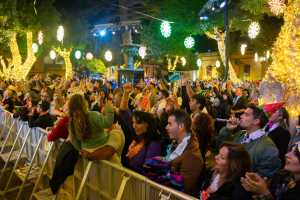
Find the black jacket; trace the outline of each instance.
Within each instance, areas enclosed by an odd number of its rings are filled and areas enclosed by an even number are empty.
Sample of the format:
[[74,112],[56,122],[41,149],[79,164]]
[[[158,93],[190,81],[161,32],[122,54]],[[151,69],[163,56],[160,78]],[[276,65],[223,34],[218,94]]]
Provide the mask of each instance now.
[[[227,182],[222,185],[216,192],[210,194],[208,200],[250,200],[252,199],[252,195],[243,188],[239,179],[235,179],[237,180]],[[205,180],[203,184],[202,190],[206,190],[210,185],[212,176],[212,173],[209,173]]]
[[54,123],[54,119],[53,116],[52,116],[48,113],[45,115],[39,116],[36,118],[34,117],[29,119],[29,127],[39,127],[45,129],[48,127],[52,127]]
[[268,136],[272,139],[279,151],[279,157],[281,160],[282,166],[284,166],[285,160],[285,154],[287,153],[288,147],[289,142],[291,137],[289,131],[279,126],[273,130],[269,132]]

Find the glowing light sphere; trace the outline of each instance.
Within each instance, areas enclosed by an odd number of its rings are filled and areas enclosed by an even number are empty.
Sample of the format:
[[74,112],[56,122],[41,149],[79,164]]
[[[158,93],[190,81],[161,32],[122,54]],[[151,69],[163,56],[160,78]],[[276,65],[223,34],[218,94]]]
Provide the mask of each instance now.
[[106,30],[101,30],[100,32],[100,36],[103,37],[106,35]]
[[201,67],[202,63],[202,61],[199,57],[196,62],[198,67]]
[[160,30],[163,37],[167,38],[171,36],[171,26],[169,22],[165,21],[163,21],[160,26]]
[[44,32],[40,31],[38,33],[38,44],[41,45],[43,43],[44,39],[43,33]]
[[80,59],[82,55],[81,51],[77,50],[75,52],[75,58],[79,60]]
[[256,38],[259,34],[260,30],[260,26],[258,22],[252,22],[249,26],[248,31],[248,35],[250,39],[252,39]]
[[33,43],[32,46],[33,53],[37,53],[39,48],[37,43]]
[[88,52],[86,55],[86,59],[88,60],[92,60],[94,56],[93,55],[91,52]]
[[219,68],[221,65],[220,61],[218,60],[217,59],[216,63],[215,63],[217,68]]
[[141,46],[139,49],[139,53],[138,51],[140,57],[143,59],[144,59],[147,54],[146,50],[147,52],[147,48],[145,46]]
[[181,57],[180,59],[183,67],[184,66],[185,66],[187,62],[185,57]]
[[247,44],[241,44],[240,50],[242,55],[245,55],[246,50],[247,46]]
[[50,54],[50,59],[54,60],[56,57],[57,56],[55,51],[53,50],[51,50],[49,56]]
[[258,52],[257,54],[256,52],[254,58],[255,62],[258,62],[259,60]]
[[269,0],[268,2],[270,9],[272,13],[278,16],[279,15],[283,13],[286,6],[285,1],[286,0]]
[[109,62],[112,61],[113,56],[111,51],[109,50],[107,50],[104,55],[105,60]]
[[61,25],[60,25],[57,30],[57,40],[61,42],[63,41],[64,35],[64,27]]
[[186,48],[190,48],[194,47],[195,43],[195,41],[193,37],[189,36],[190,37],[186,37],[184,41],[184,44]]

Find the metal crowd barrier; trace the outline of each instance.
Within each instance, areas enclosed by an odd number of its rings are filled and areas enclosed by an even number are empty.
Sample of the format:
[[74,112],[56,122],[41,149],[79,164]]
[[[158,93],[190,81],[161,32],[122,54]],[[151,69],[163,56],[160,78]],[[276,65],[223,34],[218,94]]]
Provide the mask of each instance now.
[[[75,168],[74,176],[69,177],[60,191],[68,195],[61,197],[61,199],[90,200],[106,199],[125,200],[192,200],[197,199],[181,192],[159,184],[137,173],[112,162],[106,161],[96,161],[92,162],[80,158]],[[26,185],[26,181],[30,179],[33,171],[36,171],[37,176],[29,198],[33,199],[35,193],[39,191],[42,187],[46,188],[47,184],[43,179],[44,176],[51,178],[54,167],[55,161],[59,147],[62,143],[62,140],[51,142],[47,142],[47,133],[44,129],[38,128],[29,128],[27,123],[13,118],[12,114],[4,110],[0,110],[0,138],[2,138],[0,145],[0,154],[4,152],[4,144],[12,143],[18,146],[19,152],[17,159],[13,165],[13,171],[18,170],[18,163],[22,154],[25,154],[27,158],[27,165],[22,182],[17,191],[17,195],[16,199],[22,199],[22,194]],[[11,172],[3,192],[5,193],[8,189],[13,175]],[[4,168],[2,167],[1,171],[0,182],[2,181],[1,178]]]

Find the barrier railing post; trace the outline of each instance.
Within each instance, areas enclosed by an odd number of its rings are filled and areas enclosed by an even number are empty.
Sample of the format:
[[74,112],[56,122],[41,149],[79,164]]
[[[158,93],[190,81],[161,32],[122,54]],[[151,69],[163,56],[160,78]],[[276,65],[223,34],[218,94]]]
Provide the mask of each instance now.
[[17,135],[15,139],[12,147],[9,154],[7,161],[6,161],[4,166],[1,171],[0,177],[0,181],[1,181],[3,174],[7,167],[9,162],[10,162],[11,157],[14,151],[14,149],[15,147],[21,132],[21,130],[23,126],[18,130],[18,131]]
[[[3,128],[1,132],[1,134],[0,137],[2,137],[3,134],[6,128],[6,123],[8,123],[6,122],[7,121],[6,112],[5,111],[3,115],[4,115],[4,122],[2,127]],[[3,110],[0,111],[1,113],[3,113]],[[1,122],[3,117],[1,117]],[[2,116],[2,115],[1,115]]]
[[26,144],[26,142],[31,131],[31,129],[29,129],[28,132],[27,132],[21,148],[19,153],[17,157],[17,159],[14,165],[12,172],[11,172],[5,188],[4,191],[5,192],[7,191],[9,186],[15,170],[16,170],[17,167],[22,154]]
[[168,194],[170,195],[166,195],[162,193],[164,192],[161,190],[159,194],[159,196],[160,200],[170,200],[171,196],[171,193]]
[[[12,131],[11,131],[15,123],[15,121],[14,119],[7,134],[2,147],[1,148],[0,154],[2,154],[7,143],[9,139],[10,135]],[[23,124],[22,124],[20,130],[23,126]]]
[[122,179],[119,190],[118,191],[116,198],[116,200],[121,200],[122,197],[125,189],[125,187],[127,183],[127,182],[130,178],[130,176],[123,175],[122,178]]
[[43,174],[45,168],[49,158],[52,151],[52,149],[54,145],[53,141],[52,143],[51,141],[50,146],[45,159],[44,161],[38,177],[35,183],[31,194],[29,200],[32,200],[33,196],[33,195],[35,192],[37,188],[41,178],[42,178]]
[[22,184],[19,190],[17,195],[16,200],[18,200],[20,196],[26,181],[28,177],[29,176],[34,163],[35,158],[39,150],[40,144],[41,146],[42,140],[44,135],[41,135],[36,148],[35,149],[33,156],[30,163],[28,171],[27,170],[26,174],[24,178],[24,180],[22,180]]
[[89,173],[93,162],[91,161],[89,161],[85,170],[84,175],[79,188],[78,192],[77,192],[75,200],[79,200],[81,194],[87,179]]

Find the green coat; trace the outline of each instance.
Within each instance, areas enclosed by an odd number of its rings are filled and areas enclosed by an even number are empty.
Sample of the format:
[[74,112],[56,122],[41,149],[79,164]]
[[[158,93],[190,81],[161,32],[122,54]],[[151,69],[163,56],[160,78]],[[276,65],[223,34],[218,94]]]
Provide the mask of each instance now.
[[84,149],[94,149],[99,147],[105,144],[108,140],[109,135],[104,130],[104,128],[108,128],[112,126],[114,118],[113,106],[106,105],[104,109],[104,110],[103,114],[95,111],[89,111],[88,113],[88,117],[91,130],[91,134],[90,138],[83,140],[81,140],[75,130],[75,134],[74,132],[73,134],[69,125],[68,131],[69,129],[69,135],[68,140],[70,140],[73,145],[77,150]]
[[[252,165],[252,170],[257,173],[264,177],[270,177],[280,169],[281,163],[279,156],[278,158],[279,153],[277,148],[273,142],[269,137],[265,135],[257,139],[245,144],[243,144],[250,156]],[[220,143],[226,141],[232,141],[240,144],[246,131],[240,131],[234,132],[229,131],[225,126],[224,128],[220,130],[220,133],[218,138],[218,142]]]

